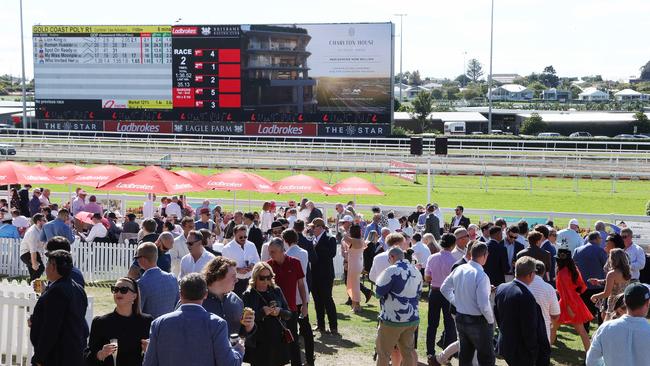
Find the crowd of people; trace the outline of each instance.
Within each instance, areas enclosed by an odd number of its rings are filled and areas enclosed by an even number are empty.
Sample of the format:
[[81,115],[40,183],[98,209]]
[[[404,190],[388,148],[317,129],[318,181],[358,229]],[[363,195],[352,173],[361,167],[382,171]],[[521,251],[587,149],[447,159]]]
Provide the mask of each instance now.
[[[566,229],[557,231],[552,221],[530,227],[524,220],[510,226],[503,219],[473,225],[460,205],[447,221],[436,203],[420,206],[406,216],[372,207],[372,217],[367,222],[352,202],[335,205],[335,216],[327,218],[310,200],[288,201],[286,208],[267,201],[260,212],[226,212],[207,201],[193,209],[182,197],[162,198],[158,206],[152,194],[145,202],[141,221],[131,214],[119,225],[120,217],[101,208],[93,197],[83,204],[86,194],[79,189],[71,203],[48,213],[55,216],[48,219],[41,203],[26,215],[20,210],[9,225],[15,226],[30,217],[32,222],[16,234],[21,238],[21,257],[34,281],[44,273],[49,283],[40,297],[30,322],[34,352],[33,363],[40,365],[223,365],[315,365],[314,331],[340,337],[333,291],[335,278],[334,259],[339,247],[344,263],[344,279],[351,316],[363,312],[364,303],[380,299],[375,349],[376,365],[417,365],[416,343],[421,333],[425,338],[428,365],[448,364],[456,356],[460,365],[494,365],[497,355],[511,365],[548,365],[559,325],[570,325],[581,338],[589,365],[650,364],[650,350],[640,344],[650,327],[645,321],[650,297],[649,289],[638,281],[646,259],[643,249],[634,243],[631,229],[598,222],[585,238],[580,234],[578,221],[572,218]],[[77,238],[93,242],[109,237],[128,233],[134,249],[133,263],[111,288],[116,310],[95,318],[89,330],[84,319],[87,304],[83,274],[72,265],[71,247]],[[86,233],[72,215],[98,204]],[[423,297],[427,302],[428,324],[420,324],[419,305]],[[314,328],[307,314],[311,302],[317,316]],[[591,340],[588,333],[592,325],[600,326]],[[616,353],[628,348],[624,361]],[[441,314],[444,329],[438,338]]]

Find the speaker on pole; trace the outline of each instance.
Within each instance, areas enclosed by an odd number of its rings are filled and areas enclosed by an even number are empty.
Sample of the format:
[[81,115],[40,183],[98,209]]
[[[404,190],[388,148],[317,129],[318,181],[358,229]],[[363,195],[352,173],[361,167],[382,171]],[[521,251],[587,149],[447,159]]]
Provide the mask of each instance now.
[[436,137],[435,140],[435,154],[438,155],[447,155],[448,153],[448,138],[446,137]]
[[423,142],[422,137],[411,137],[410,142],[410,151],[411,155],[422,155],[423,151]]

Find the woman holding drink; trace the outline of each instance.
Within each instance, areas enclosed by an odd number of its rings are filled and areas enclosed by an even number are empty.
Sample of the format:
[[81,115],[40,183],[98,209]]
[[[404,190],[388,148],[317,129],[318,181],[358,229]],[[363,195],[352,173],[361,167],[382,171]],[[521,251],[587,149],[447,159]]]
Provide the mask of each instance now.
[[140,309],[137,282],[127,277],[118,279],[111,289],[116,307],[113,312],[102,316],[95,317],[92,323],[88,346],[85,352],[86,365],[119,366],[141,366],[148,342],[150,325],[153,319],[150,315],[141,313]]

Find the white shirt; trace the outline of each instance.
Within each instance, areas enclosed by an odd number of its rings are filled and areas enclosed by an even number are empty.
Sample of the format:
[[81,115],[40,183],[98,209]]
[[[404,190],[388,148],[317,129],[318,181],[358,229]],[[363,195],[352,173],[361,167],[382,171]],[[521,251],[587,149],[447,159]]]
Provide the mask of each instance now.
[[91,229],[87,235],[85,236],[85,240],[90,243],[94,241],[94,239],[99,238],[105,238],[107,235],[107,230],[105,226],[100,222],[93,225]]
[[143,218],[146,219],[153,218],[154,214],[154,202],[150,200],[148,200],[143,203]]
[[573,253],[575,249],[583,244],[583,240],[580,235],[573,229],[568,228],[561,230],[557,233],[557,239],[556,243],[561,247],[566,247]]
[[[308,265],[309,265],[308,252],[300,247],[296,244],[295,244],[286,251],[286,255],[293,257],[297,259],[301,262],[302,269],[305,276],[303,277],[304,285],[307,297],[307,300],[309,297],[309,292],[307,282],[307,277],[306,277]],[[298,305],[302,304],[302,299],[298,290],[296,292],[296,304]]]
[[50,201],[45,195],[41,194],[41,197],[40,195],[39,199],[41,203],[41,206],[50,206]]
[[264,211],[261,216],[260,219],[260,230],[264,233],[268,232],[271,228],[271,225],[274,220],[274,215],[270,212]]
[[465,251],[468,249],[460,249],[457,245],[451,252],[451,254],[457,262],[459,260],[466,255],[467,252]]
[[437,208],[434,212],[434,215],[438,218],[440,227],[442,229],[444,229],[444,218],[442,212],[438,209]]
[[204,249],[202,254],[196,262],[190,253],[189,253],[182,258],[180,264],[180,274],[179,278],[182,278],[188,274],[193,273],[200,273],[203,269],[211,259],[216,258],[213,254]]
[[646,258],[644,250],[640,246],[636,244],[632,243],[625,251],[629,258],[631,278],[638,280],[640,276],[640,272],[645,266],[646,262]]
[[453,220],[452,218],[452,222],[451,226],[453,227],[456,226],[460,226],[460,223],[462,216],[454,216]]
[[298,219],[297,216],[293,215],[289,216],[288,215],[287,220],[289,225],[288,226],[289,229],[292,229],[294,226],[295,221]]
[[388,251],[384,251],[374,257],[370,272],[368,276],[370,280],[375,284],[380,275],[384,270],[390,266],[390,264],[388,255]]
[[306,223],[308,223],[308,219],[311,212],[311,210],[306,208],[302,210],[297,212],[297,217],[302,220]]
[[429,248],[420,241],[418,242],[412,246],[412,249],[416,258],[417,262],[417,264],[420,264],[423,269],[426,265],[428,258],[431,254]]
[[585,362],[587,366],[649,365],[650,363],[650,348],[647,344],[647,341],[650,336],[650,325],[644,317],[633,317],[626,314],[620,318],[606,322],[601,325],[593,336],[590,349],[588,350]]
[[[237,268],[244,268],[247,260],[249,265],[254,265],[260,261],[260,258],[255,244],[247,240],[242,249],[242,246],[234,240],[225,245],[222,251],[222,256],[234,260],[237,264]],[[252,271],[244,274],[237,273],[237,279],[249,279],[252,275]]]
[[42,228],[38,228],[37,225],[32,225],[25,233],[24,237],[20,244],[20,254],[21,256],[26,253],[33,253],[37,252],[40,253],[41,257],[44,255],[44,251],[45,243],[40,241],[40,237],[42,232]]
[[456,307],[458,313],[467,315],[478,316],[483,315],[489,324],[494,324],[494,315],[490,301],[491,286],[489,278],[479,263],[470,260],[466,265],[462,265],[458,267],[446,278],[441,287],[440,291],[447,300]]
[[18,216],[13,218],[12,220],[12,224],[18,228],[26,228],[30,227],[30,221],[24,216],[20,215]]
[[401,225],[397,219],[393,218],[394,219],[388,219],[388,227],[391,231],[393,233],[397,231],[399,229],[401,229]]
[[174,239],[173,247],[168,252],[171,257],[172,261],[172,265],[171,270],[178,278],[181,270],[180,263],[181,259],[186,255],[189,254],[189,249],[187,248],[186,239],[184,235],[180,235]]
[[176,203],[172,202],[167,204],[165,211],[167,217],[172,217],[170,216],[175,215],[179,220],[183,218],[183,217],[180,206]]
[[541,309],[545,324],[547,335],[550,341],[551,316],[560,315],[560,308],[555,289],[551,285],[547,283],[540,277],[536,275],[532,283],[528,287]]

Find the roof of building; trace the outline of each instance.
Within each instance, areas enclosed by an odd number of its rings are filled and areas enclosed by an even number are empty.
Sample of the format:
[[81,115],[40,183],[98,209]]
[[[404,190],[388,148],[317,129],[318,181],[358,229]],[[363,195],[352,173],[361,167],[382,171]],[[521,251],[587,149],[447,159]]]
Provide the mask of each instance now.
[[[0,108],[22,108],[22,102],[14,101],[12,101],[0,100]],[[27,108],[33,108],[34,106],[34,102],[29,100],[26,104]]]
[[[486,122],[487,118],[480,113],[476,112],[434,112],[428,115],[428,119],[435,120],[440,120],[444,122],[464,121],[465,122]],[[394,120],[409,120],[413,119],[411,113],[407,112],[394,112]]]
[[587,87],[589,88],[585,88],[579,95],[583,96],[592,95],[606,95],[608,94],[594,87]]
[[617,96],[638,96],[643,94],[639,92],[628,88],[629,89],[624,89],[615,93],[614,95]]
[[[631,122],[635,120],[634,113],[620,112],[622,113],[612,112],[571,112],[557,113],[537,112],[545,122],[550,123],[612,123]],[[517,113],[518,117],[526,118],[530,117],[532,113]]]
[[518,93],[523,92],[529,90],[529,89],[521,85],[517,84],[504,84],[504,85],[492,89],[493,91],[500,88],[505,90],[511,93]]

